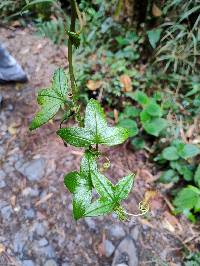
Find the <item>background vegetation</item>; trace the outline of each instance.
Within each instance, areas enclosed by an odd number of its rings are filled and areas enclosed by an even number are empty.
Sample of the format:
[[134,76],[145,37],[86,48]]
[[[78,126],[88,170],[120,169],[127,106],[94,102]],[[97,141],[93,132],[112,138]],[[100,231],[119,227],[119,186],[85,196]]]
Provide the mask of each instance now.
[[[199,75],[200,36],[199,32],[200,20],[200,0],[143,1],[131,0],[124,1],[120,0],[96,0],[90,1],[80,0],[80,9],[85,12],[86,24],[81,35],[81,47],[76,50],[76,61],[79,62],[75,67],[77,79],[77,85],[81,88],[80,100],[87,104],[90,98],[95,98],[102,102],[107,108],[109,116],[119,125],[128,128],[130,132],[129,147],[134,150],[145,149],[149,154],[149,158],[155,165],[159,178],[157,182],[174,184],[169,190],[168,195],[174,207],[174,214],[183,214],[192,222],[198,222],[200,213],[200,177],[199,156],[200,152],[199,141],[200,82]],[[12,0],[7,0],[0,2],[0,16],[2,24],[16,20],[23,26],[29,23],[34,27],[36,33],[51,39],[56,45],[67,44],[65,29],[69,26],[68,17],[69,7],[67,1],[59,1],[55,4],[48,1],[34,5],[29,13],[24,9],[22,18],[19,13],[26,4],[25,0],[16,1]],[[190,261],[194,257],[199,260],[198,256],[189,256],[186,261]]]

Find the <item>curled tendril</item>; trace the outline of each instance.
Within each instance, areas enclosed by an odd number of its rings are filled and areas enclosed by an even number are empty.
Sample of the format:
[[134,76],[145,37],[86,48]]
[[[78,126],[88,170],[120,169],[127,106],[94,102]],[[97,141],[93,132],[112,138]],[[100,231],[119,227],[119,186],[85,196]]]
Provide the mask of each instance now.
[[124,213],[128,216],[136,217],[143,216],[149,212],[150,206],[148,202],[144,200],[144,201],[139,202],[138,206],[138,210],[141,211],[137,214],[134,214],[126,212]]
[[119,206],[115,209],[115,213],[116,213],[119,219],[119,220],[124,221],[130,221],[130,218],[129,220],[128,216],[135,217],[143,216],[149,212],[150,208],[150,206],[148,202],[144,200],[144,201],[139,202],[138,207],[139,212],[138,214],[134,214],[126,212],[121,206]]
[[106,162],[103,163],[103,167],[105,170],[109,168],[111,164],[110,165],[110,161],[108,157],[105,157]]

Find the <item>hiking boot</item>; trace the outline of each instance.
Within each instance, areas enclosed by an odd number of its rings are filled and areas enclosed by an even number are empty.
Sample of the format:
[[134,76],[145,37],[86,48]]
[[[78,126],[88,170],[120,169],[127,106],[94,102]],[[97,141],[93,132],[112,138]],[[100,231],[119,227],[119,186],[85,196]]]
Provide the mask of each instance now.
[[4,47],[4,46],[0,44],[0,84],[4,84],[10,82],[25,82],[28,80],[26,75],[22,68],[21,67],[16,61],[8,52]]

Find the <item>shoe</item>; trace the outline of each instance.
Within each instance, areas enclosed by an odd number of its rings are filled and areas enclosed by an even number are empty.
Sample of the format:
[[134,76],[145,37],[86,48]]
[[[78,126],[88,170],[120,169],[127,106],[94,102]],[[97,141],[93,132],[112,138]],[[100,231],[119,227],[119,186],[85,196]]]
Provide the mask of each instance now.
[[28,81],[28,79],[25,73],[21,67],[16,61],[8,52],[4,47],[4,46],[0,44],[0,84],[4,84],[10,82],[24,82]]

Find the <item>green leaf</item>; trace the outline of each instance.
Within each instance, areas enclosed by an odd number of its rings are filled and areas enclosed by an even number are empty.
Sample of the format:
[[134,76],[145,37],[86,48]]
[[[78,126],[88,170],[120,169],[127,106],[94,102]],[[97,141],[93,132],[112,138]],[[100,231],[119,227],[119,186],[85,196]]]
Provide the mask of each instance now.
[[173,182],[174,183],[176,183],[179,179],[179,175],[178,177],[177,172],[171,169],[168,170],[162,173],[159,179],[160,182],[165,184]]
[[[187,219],[194,223],[196,222],[196,218],[194,214],[189,210],[188,209],[184,209],[183,212],[183,213],[186,217]],[[194,264],[191,266],[196,266]]]
[[131,174],[123,178],[118,182],[116,186],[115,186],[103,175],[98,172],[93,172],[92,175],[92,182],[96,190],[100,197],[97,201],[93,202],[91,206],[86,210],[85,215],[86,216],[91,216],[102,215],[106,213],[108,213],[112,211],[118,206],[120,206],[120,202],[124,199],[127,198],[128,195],[131,190],[133,183],[133,174]]
[[178,152],[179,156],[183,158],[184,159],[188,159],[193,157],[199,154],[200,152],[200,150],[197,145],[191,144],[180,144],[178,147]]
[[80,46],[80,40],[81,42],[80,34],[75,32],[67,31],[66,32],[70,39],[72,44],[77,48]]
[[160,39],[160,34],[161,36],[162,29],[152,29],[154,30],[147,31],[148,38],[151,45],[155,50],[157,44]]
[[151,116],[156,117],[161,117],[162,115],[162,111],[159,105],[154,101],[151,101],[146,105],[144,110]]
[[118,124],[120,127],[127,128],[129,132],[129,137],[132,137],[138,134],[138,130],[137,123],[131,119],[127,119],[129,118],[120,120]]
[[113,185],[105,176],[98,172],[94,173],[93,171],[92,177],[92,181],[93,185],[95,188],[98,194],[103,198],[110,199],[108,200],[114,201],[115,196],[114,193],[114,187]]
[[155,118],[149,121],[144,122],[143,125],[144,128],[146,132],[150,134],[150,135],[159,136],[160,132],[164,130],[167,127],[168,123],[166,119],[160,118]]
[[30,8],[35,5],[39,4],[48,3],[56,3],[56,1],[54,0],[34,0],[32,1],[27,3],[27,5],[26,5],[22,8],[21,13],[25,10],[29,9]]
[[133,98],[135,98],[133,99],[139,103],[139,104],[144,105],[145,105],[149,102],[149,98],[148,97],[144,92],[137,90],[134,94]]
[[188,187],[182,189],[178,194],[173,202],[176,207],[178,212],[182,212],[186,209],[190,210],[193,209],[198,202],[200,197],[200,190],[192,186],[188,186]]
[[151,115],[145,110],[143,110],[140,114],[140,119],[142,123],[149,121],[152,119]]
[[198,166],[195,173],[194,178],[195,183],[200,189],[200,165],[198,165]]
[[128,118],[133,118],[138,117],[141,110],[133,106],[126,106],[123,112],[124,116]]
[[127,198],[132,188],[134,179],[132,178],[134,177],[133,174],[131,174],[129,175],[124,177],[118,182],[114,188],[115,201],[116,200],[118,202],[122,200]]
[[143,138],[136,138],[138,137],[134,138],[131,140],[131,144],[135,150],[140,150],[144,148],[145,146],[145,142]]
[[106,121],[104,112],[97,100],[91,99],[88,104],[86,108],[85,119],[85,124],[84,128],[73,127],[69,128],[63,128],[57,131],[57,133],[62,139],[68,143],[77,147],[88,147],[95,144],[103,144],[109,146],[118,145],[125,141],[129,136],[128,130],[120,127],[108,127]]
[[172,161],[171,160],[170,165],[173,169],[176,169],[179,173],[180,174],[183,176],[186,181],[191,181],[193,178],[193,173],[189,166],[184,162],[180,162]]
[[162,157],[167,160],[171,161],[172,159],[172,161],[180,159],[179,158],[179,157],[176,147],[172,146],[173,147],[168,147],[163,150],[162,153]]
[[85,212],[84,217],[88,217],[104,215],[112,212],[114,208],[115,204],[113,201],[109,201],[109,200],[104,198],[100,198],[94,202],[89,206]]
[[65,175],[64,179],[64,183],[65,185],[73,195],[73,213],[74,217],[76,220],[84,216],[86,210],[91,204],[92,196],[92,192],[93,184],[92,186],[91,176],[92,172],[96,172],[97,171],[96,156],[91,153],[92,152],[86,151],[81,162],[80,173],[76,172],[72,172]]
[[53,79],[51,88],[41,90],[38,94],[37,100],[39,105],[41,105],[41,111],[38,112],[35,116],[30,125],[30,130],[33,130],[37,128],[46,123],[55,116],[59,109],[65,104],[67,100],[66,95],[68,91],[67,82],[67,78],[65,73],[63,69],[58,69],[55,73]]

